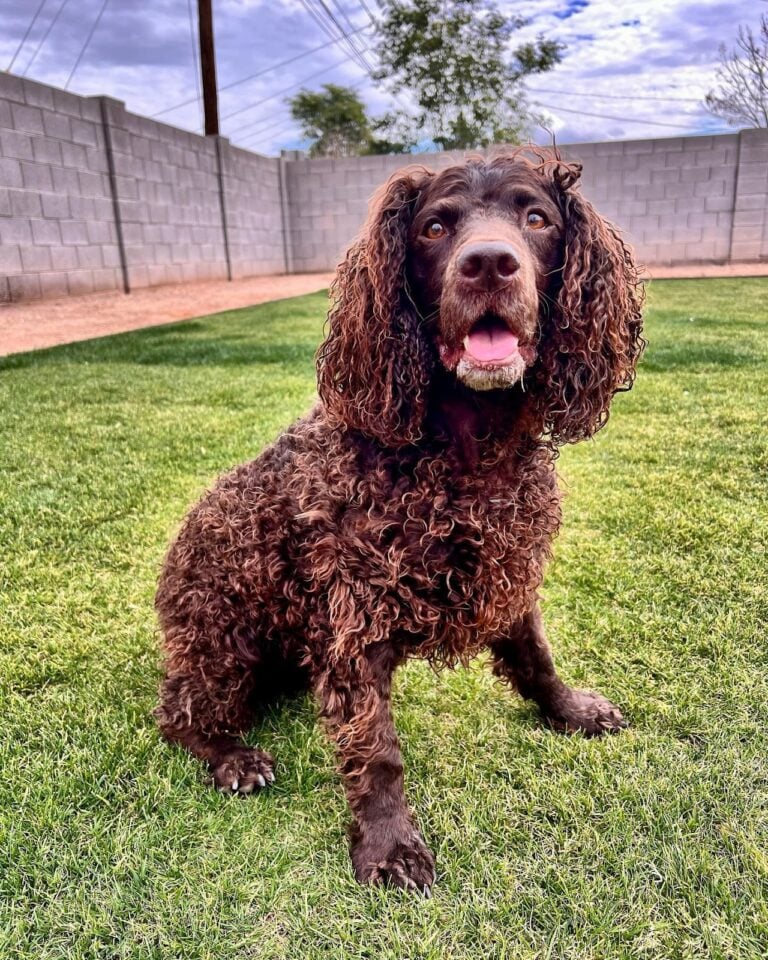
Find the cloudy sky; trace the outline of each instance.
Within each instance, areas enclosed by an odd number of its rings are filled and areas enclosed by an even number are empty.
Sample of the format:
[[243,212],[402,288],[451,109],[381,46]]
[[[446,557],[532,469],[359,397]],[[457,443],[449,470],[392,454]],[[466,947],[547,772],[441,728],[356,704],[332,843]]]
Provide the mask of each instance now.
[[[642,138],[722,132],[728,126],[702,109],[701,98],[712,85],[720,43],[733,44],[739,23],[755,27],[768,5],[754,0],[648,0],[623,3],[618,0],[498,0],[499,8],[530,18],[530,25],[513,35],[515,43],[543,34],[568,45],[563,62],[552,71],[528,82],[529,96],[548,115],[559,142]],[[128,109],[198,132],[202,126],[195,57],[196,0],[0,0],[0,67],[22,75],[83,94],[108,94],[126,102]],[[291,121],[285,98],[303,87],[313,89],[330,82],[354,86],[375,116],[393,104],[343,43],[334,43],[329,34],[339,35],[318,0],[213,0],[223,133],[234,142],[266,154],[302,145],[296,127]],[[378,0],[324,0],[346,31],[355,30],[354,42],[369,65],[376,62],[371,50],[373,22],[380,13]]]

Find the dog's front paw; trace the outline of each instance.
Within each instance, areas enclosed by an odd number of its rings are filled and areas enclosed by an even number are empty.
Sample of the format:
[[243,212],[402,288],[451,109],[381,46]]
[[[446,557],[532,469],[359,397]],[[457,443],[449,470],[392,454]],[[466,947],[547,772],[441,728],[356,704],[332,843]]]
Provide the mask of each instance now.
[[361,884],[388,884],[421,893],[429,898],[435,875],[435,860],[416,829],[402,837],[393,836],[385,823],[375,827],[368,827],[364,835],[354,842],[351,851],[355,877]]
[[597,736],[607,733],[615,733],[629,726],[619,708],[602,695],[593,691],[568,689],[545,714],[545,719],[549,726],[560,732],[582,732],[589,736]]
[[274,782],[273,758],[263,750],[243,746],[221,758],[212,768],[213,782],[218,790],[228,793],[249,794]]

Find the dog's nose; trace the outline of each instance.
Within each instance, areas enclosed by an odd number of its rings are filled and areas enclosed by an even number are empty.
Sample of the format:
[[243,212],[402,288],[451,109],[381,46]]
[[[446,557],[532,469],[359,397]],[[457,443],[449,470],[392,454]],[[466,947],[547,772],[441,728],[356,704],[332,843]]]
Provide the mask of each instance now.
[[516,252],[510,244],[498,241],[471,243],[461,251],[457,266],[463,280],[474,288],[491,292],[509,284],[520,266]]

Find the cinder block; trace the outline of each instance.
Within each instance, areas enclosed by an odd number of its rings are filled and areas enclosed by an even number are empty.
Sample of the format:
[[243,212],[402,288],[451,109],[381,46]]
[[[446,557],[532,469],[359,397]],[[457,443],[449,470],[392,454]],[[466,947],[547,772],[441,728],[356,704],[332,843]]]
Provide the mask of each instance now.
[[731,195],[726,193],[719,195],[709,195],[704,197],[704,210],[707,212],[729,212],[732,210],[733,202]]
[[746,196],[739,194],[736,199],[736,209],[740,211],[751,210],[764,210],[768,211],[768,197],[764,195],[762,196],[758,195]]
[[106,192],[103,175],[84,170],[78,171],[78,179],[81,192],[84,197],[92,198],[98,196],[104,196]]
[[79,171],[87,168],[87,155],[83,145],[69,142],[62,142],[61,146],[62,162],[65,166]]
[[53,140],[46,137],[34,137],[32,141],[33,155],[36,162],[61,165],[61,145],[57,140]]
[[62,90],[53,88],[53,92],[54,108],[57,113],[67,115],[70,117],[80,118],[81,114],[80,105],[82,98]]
[[88,239],[91,244],[96,244],[96,245],[115,242],[114,233],[114,224],[111,222],[87,221],[86,226]]
[[11,206],[10,191],[9,189],[0,187],[0,217],[6,217],[11,216]]
[[10,105],[10,103],[0,98],[0,129],[12,129],[13,125],[12,115]]
[[103,262],[101,254],[101,247],[94,245],[77,246],[77,259],[79,267],[89,269],[99,269],[103,267]]
[[34,107],[44,108],[45,112],[54,110],[53,88],[40,83],[25,78],[23,85],[24,98],[27,105]]
[[21,274],[8,277],[8,284],[10,295],[10,300],[14,302],[32,300],[41,298],[41,288],[39,278],[36,274]]
[[40,193],[24,190],[10,190],[11,215],[19,218],[42,217],[42,207]]
[[25,102],[23,86],[23,81],[15,75],[4,72],[0,72],[0,97],[21,103]]
[[76,195],[79,191],[79,183],[76,169],[52,167],[53,188],[55,193],[65,195]]
[[86,146],[94,147],[98,144],[97,129],[95,124],[84,120],[72,119],[71,124],[72,138],[73,142]]
[[20,132],[42,135],[44,131],[42,115],[42,111],[38,108],[14,103],[11,107],[14,129]]
[[21,250],[22,268],[25,273],[37,273],[51,269],[51,257],[49,248],[36,246],[22,246]]
[[87,245],[88,241],[86,224],[78,220],[63,220],[60,224],[62,241],[65,245],[72,246]]
[[31,226],[33,241],[37,246],[58,246],[61,242],[61,234],[59,222],[56,220],[31,220]]
[[751,225],[743,225],[739,227],[737,232],[734,233],[734,241],[745,243],[762,240],[764,230],[763,223]]
[[762,249],[762,243],[755,241],[742,241],[734,239],[731,248],[731,260],[736,262],[743,261],[760,260]]
[[51,255],[52,265],[54,270],[69,271],[77,268],[77,253],[75,247],[67,247],[60,246],[51,248]]
[[21,245],[29,245],[32,241],[32,234],[29,219],[25,219],[9,217],[0,219],[0,244]]
[[69,218],[71,214],[69,197],[56,194],[41,194],[43,216],[56,219]]
[[89,270],[78,270],[68,274],[68,286],[70,295],[80,295],[93,292],[94,288],[92,272]]
[[32,144],[32,138],[26,134],[11,130],[7,130],[0,133],[0,149],[4,157],[15,158],[23,160],[32,160],[34,156]]
[[49,272],[40,275],[41,296],[44,299],[66,296],[69,291],[67,274],[62,272]]
[[3,241],[0,245],[0,274],[5,274],[20,273],[22,269],[20,250],[20,246],[9,244]]
[[87,197],[83,197],[79,195],[70,196],[69,200],[71,213],[72,220],[85,220],[89,221],[95,219],[95,200]]

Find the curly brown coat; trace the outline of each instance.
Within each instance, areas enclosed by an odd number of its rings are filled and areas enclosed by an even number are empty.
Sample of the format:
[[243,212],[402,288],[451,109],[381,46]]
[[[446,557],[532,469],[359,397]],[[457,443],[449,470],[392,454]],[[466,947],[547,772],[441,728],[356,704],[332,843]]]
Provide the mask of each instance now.
[[598,694],[570,689],[557,677],[542,627],[536,596],[561,518],[554,463],[559,445],[589,437],[605,423],[613,393],[630,387],[640,352],[642,290],[632,258],[614,227],[602,219],[576,189],[580,168],[553,155],[516,152],[489,160],[475,159],[437,174],[418,167],[399,172],[377,194],[362,234],[349,250],[333,285],[328,334],[318,353],[319,404],[256,459],[224,476],[190,512],[166,559],[156,603],[165,639],[166,672],[156,716],[164,735],[209,763],[218,788],[247,794],[274,780],[272,757],[235,737],[250,726],[256,707],[285,689],[313,688],[337,750],[353,817],[352,858],[357,879],[430,891],[435,863],[418,832],[404,797],[402,762],[389,706],[392,671],[408,656],[454,665],[490,648],[494,672],[536,703],[552,727],[595,734],[624,726],[619,710]]

